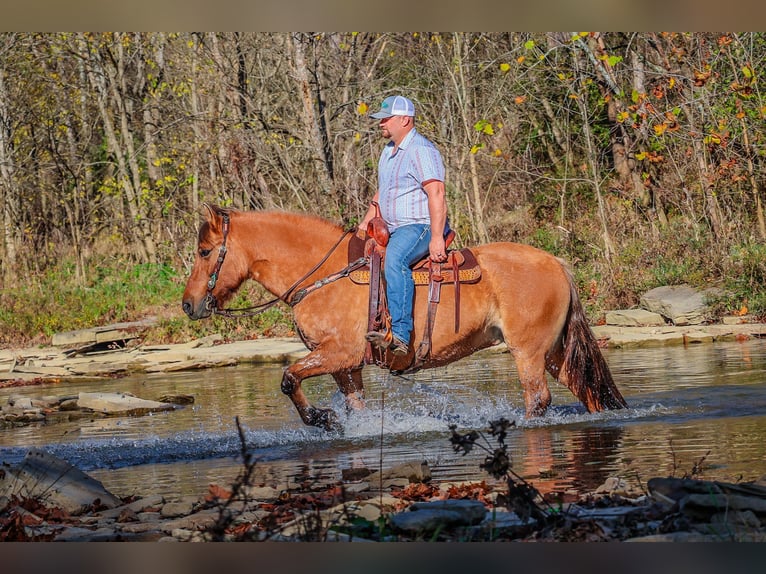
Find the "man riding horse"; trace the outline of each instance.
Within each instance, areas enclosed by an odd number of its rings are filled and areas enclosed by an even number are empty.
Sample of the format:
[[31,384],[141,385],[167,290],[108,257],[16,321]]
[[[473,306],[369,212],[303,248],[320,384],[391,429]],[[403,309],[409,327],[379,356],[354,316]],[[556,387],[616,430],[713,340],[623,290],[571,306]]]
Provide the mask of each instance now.
[[441,155],[435,145],[415,129],[415,105],[406,97],[395,95],[387,98],[382,102],[380,111],[370,115],[379,121],[382,136],[390,140],[382,151],[378,166],[378,189],[374,195],[371,205],[359,226],[359,234],[366,233],[369,223],[377,214],[377,204],[390,233],[384,263],[384,275],[386,283],[386,296],[391,319],[391,328],[367,333],[366,340],[383,349],[388,348],[395,355],[407,355],[413,327],[413,300],[415,286],[410,267],[428,254],[432,262],[442,263],[447,260],[445,238],[449,232],[444,181],[445,170]]

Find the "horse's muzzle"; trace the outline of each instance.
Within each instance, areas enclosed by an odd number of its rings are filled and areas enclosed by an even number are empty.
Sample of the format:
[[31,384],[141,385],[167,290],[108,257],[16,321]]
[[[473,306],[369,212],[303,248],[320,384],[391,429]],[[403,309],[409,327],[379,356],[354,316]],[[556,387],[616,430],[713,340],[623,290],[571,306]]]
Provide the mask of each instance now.
[[196,307],[190,300],[184,300],[182,303],[182,309],[190,319],[197,320],[209,317],[213,313],[216,306],[215,303],[215,299],[208,294]]

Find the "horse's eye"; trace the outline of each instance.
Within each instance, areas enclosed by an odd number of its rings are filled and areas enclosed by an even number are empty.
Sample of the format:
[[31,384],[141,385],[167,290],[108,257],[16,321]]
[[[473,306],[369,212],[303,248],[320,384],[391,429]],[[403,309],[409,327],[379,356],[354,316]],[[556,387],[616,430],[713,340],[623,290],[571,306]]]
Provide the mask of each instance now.
[[200,249],[199,252],[200,256],[204,258],[208,257],[210,255],[211,251],[211,249]]

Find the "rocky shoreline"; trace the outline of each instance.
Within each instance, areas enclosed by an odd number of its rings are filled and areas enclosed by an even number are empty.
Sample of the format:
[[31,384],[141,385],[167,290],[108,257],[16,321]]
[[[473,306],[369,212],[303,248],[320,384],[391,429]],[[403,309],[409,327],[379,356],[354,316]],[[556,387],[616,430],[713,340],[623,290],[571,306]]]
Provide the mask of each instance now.
[[[101,342],[81,348],[51,345],[24,349],[0,349],[0,386],[10,386],[10,381],[18,384],[39,382],[50,379],[62,381],[109,378],[135,372],[169,372],[217,367],[248,363],[290,363],[305,355],[308,351],[298,338],[263,338],[226,343],[221,336],[215,335],[180,344],[146,345],[140,343],[140,333],[134,333],[129,337],[119,330],[109,338],[104,336]],[[591,328],[603,348],[629,348],[683,345],[721,341],[740,341],[752,338],[766,338],[766,324],[748,322],[743,318],[733,317],[716,324],[674,325],[632,325],[628,323],[600,325]],[[502,344],[480,352],[503,352],[507,348]],[[87,335],[94,330],[86,329],[76,333]]]
[[208,491],[199,497],[166,498],[161,496],[121,499],[106,491],[101,483],[49,454],[33,449],[19,466],[0,468],[0,541],[129,542],[296,541],[333,542],[444,541],[551,541],[584,542],[607,541],[650,542],[766,542],[766,478],[750,483],[735,484],[686,478],[655,478],[648,481],[646,491],[629,491],[620,478],[610,478],[595,492],[571,501],[547,500],[519,481],[431,484],[428,464],[406,464],[383,470],[355,469],[355,474],[333,484],[294,485],[248,484],[248,462],[234,485],[210,485]]

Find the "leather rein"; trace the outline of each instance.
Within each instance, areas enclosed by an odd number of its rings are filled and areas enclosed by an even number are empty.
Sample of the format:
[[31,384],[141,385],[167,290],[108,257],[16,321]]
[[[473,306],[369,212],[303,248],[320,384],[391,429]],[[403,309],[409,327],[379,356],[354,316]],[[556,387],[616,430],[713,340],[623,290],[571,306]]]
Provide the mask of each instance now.
[[296,291],[297,287],[317,271],[327,260],[338,247],[344,238],[354,230],[346,230],[324,257],[309,271],[294,283],[281,295],[273,299],[250,307],[219,309],[215,298],[212,293],[216,285],[227,251],[226,245],[230,226],[230,218],[228,213],[223,213],[222,217],[223,221],[223,239],[215,265],[209,277],[205,299],[205,307],[214,314],[230,318],[237,318],[254,316],[264,312],[279,302],[284,302],[292,307],[298,304],[308,294],[330,283],[347,276],[354,270],[364,266],[367,262],[367,257],[362,257],[351,263],[343,269],[315,282],[311,285]]

